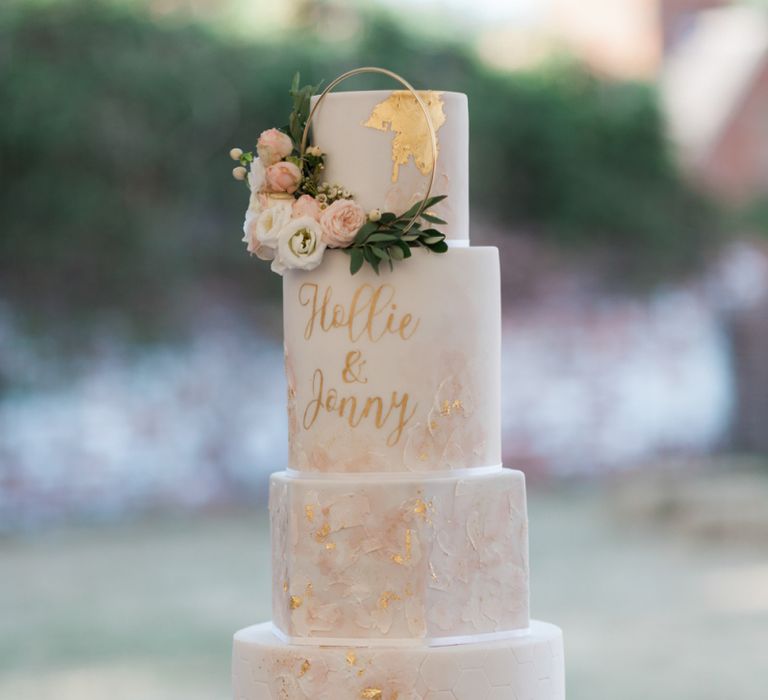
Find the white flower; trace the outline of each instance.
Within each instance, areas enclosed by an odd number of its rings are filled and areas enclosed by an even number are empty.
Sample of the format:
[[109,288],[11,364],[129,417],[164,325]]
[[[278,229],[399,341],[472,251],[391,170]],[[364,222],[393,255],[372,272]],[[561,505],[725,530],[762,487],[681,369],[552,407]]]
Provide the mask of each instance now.
[[229,154],[231,159],[237,161],[239,161],[243,154],[243,153],[242,149],[236,147],[231,149]]
[[327,245],[322,239],[322,230],[319,223],[314,219],[308,216],[290,220],[279,233],[278,245],[275,259],[272,264],[272,270],[281,275],[286,269],[296,269],[311,270],[318,266],[322,260]]
[[235,179],[242,181],[246,179],[247,174],[246,167],[238,166],[233,169],[232,174]]
[[258,220],[264,209],[263,201],[265,197],[256,191],[252,191],[250,197],[249,206],[246,212],[243,228],[244,236],[242,240],[246,243],[248,252],[264,260],[272,260],[274,257],[274,248],[265,245],[259,241],[257,228]]
[[260,158],[256,158],[251,162],[250,171],[248,175],[248,182],[251,192],[254,193],[261,191],[264,187],[265,181],[265,169]]
[[293,198],[272,200],[268,207],[263,210],[258,216],[256,224],[256,237],[261,244],[276,250],[278,243],[278,237],[284,227],[290,221],[292,210]]

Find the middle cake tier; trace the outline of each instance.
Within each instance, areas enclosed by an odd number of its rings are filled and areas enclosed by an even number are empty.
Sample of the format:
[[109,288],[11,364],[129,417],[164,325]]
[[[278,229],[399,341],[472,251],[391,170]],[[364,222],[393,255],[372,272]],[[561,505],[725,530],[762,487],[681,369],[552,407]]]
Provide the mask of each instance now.
[[469,636],[498,634],[529,627],[528,535],[524,476],[520,471],[500,470],[470,477],[404,477],[364,475],[320,478],[279,473],[272,475],[270,493],[273,558],[273,620],[278,631],[294,644],[367,643],[376,640],[407,643],[450,644]]

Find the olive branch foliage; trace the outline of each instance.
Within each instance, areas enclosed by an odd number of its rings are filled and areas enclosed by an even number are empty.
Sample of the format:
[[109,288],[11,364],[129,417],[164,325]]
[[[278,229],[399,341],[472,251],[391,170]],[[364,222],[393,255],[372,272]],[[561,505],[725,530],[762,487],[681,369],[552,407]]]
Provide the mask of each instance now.
[[[369,221],[359,229],[350,247],[342,249],[350,258],[350,271],[354,276],[367,262],[378,275],[381,263],[387,263],[392,270],[394,262],[403,260],[412,256],[411,248],[421,247],[435,253],[445,253],[448,249],[444,234],[428,224],[445,224],[445,221],[426,210],[445,199],[445,194],[428,198],[418,202],[405,212],[399,215],[389,212],[382,213],[379,221]],[[409,222],[418,212],[422,212],[409,228]],[[423,228],[422,220],[427,223]]]

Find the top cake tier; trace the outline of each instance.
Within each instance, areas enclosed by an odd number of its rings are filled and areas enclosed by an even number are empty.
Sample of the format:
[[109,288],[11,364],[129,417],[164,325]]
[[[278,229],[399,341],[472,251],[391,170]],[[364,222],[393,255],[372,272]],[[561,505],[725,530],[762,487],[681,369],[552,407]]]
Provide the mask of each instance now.
[[[357,202],[367,211],[376,208],[401,214],[424,197],[433,163],[430,134],[423,111],[412,94],[403,90],[391,91],[362,91],[329,93],[317,109],[312,122],[313,142],[326,153],[326,182],[341,184],[352,191]],[[469,236],[468,183],[468,109],[466,95],[452,92],[420,91],[420,96],[428,108],[437,137],[438,155],[432,195],[447,195],[447,199],[432,208],[435,214],[449,223],[440,229],[448,239],[467,240]]]

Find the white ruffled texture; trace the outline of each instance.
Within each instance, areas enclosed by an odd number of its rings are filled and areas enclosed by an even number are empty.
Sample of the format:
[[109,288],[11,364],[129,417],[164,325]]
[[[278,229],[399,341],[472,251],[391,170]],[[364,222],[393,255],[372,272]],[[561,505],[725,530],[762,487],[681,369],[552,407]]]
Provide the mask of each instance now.
[[528,623],[528,546],[524,480],[520,472],[507,471],[465,480],[455,479],[373,482],[361,475],[360,481],[308,481],[273,477],[270,496],[274,545],[273,615],[276,624],[287,636],[311,638],[414,639],[490,633],[527,627]]

